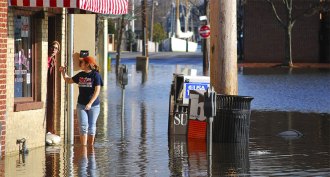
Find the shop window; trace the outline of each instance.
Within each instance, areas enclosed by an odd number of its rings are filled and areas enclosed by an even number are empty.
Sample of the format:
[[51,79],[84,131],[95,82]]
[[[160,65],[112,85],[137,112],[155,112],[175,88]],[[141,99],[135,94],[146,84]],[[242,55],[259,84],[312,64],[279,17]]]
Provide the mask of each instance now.
[[14,94],[15,102],[14,111],[21,111],[35,109],[39,109],[43,106],[41,102],[37,102],[34,98],[34,87],[35,83],[34,70],[35,66],[33,51],[33,35],[32,31],[33,29],[32,20],[33,20],[31,16],[27,16],[16,15],[14,18],[14,63]]

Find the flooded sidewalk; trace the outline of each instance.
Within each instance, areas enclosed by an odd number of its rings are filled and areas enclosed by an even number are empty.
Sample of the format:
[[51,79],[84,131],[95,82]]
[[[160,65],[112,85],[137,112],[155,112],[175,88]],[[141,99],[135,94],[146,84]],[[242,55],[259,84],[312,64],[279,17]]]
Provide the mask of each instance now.
[[[290,71],[286,69],[241,68],[238,72],[239,95],[253,96],[249,143],[239,144],[229,144],[213,143],[213,156],[208,157],[206,150],[206,141],[188,139],[178,136],[168,136],[168,118],[169,96],[172,74],[186,67],[198,70],[198,76],[202,73],[202,59],[193,59],[181,57],[149,61],[148,71],[142,71],[137,68],[135,59],[122,59],[122,64],[128,65],[129,79],[125,92],[124,134],[121,130],[121,87],[117,84],[114,65],[108,75],[109,86],[107,90],[102,90],[101,114],[98,120],[96,140],[94,148],[77,145],[29,149],[29,154],[7,156],[0,161],[1,176],[34,176],[157,176],[161,177],[174,176],[330,176],[330,76],[330,69],[296,68]],[[279,133],[291,129],[297,130],[304,135],[297,138],[287,138],[278,136]]]

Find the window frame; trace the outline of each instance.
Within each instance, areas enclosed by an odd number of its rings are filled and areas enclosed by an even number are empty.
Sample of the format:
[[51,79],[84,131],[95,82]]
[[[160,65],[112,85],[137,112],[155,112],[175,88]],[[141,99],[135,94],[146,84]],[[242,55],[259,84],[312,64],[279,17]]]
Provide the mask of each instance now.
[[[37,18],[37,14],[41,12],[34,12],[32,11],[28,12],[24,10],[21,10],[17,9],[19,10],[14,10],[14,17],[17,16],[28,16],[30,17],[31,45],[31,77],[31,96],[29,97],[23,97],[15,98],[14,96],[14,112],[27,111],[29,110],[42,109],[44,105],[42,101],[38,100],[37,96],[40,91],[41,93],[41,89],[38,86],[38,79],[42,79],[38,75],[38,69],[40,66],[37,61],[38,57],[38,53],[37,36],[38,38],[37,31],[37,25],[36,21],[38,20]],[[12,27],[15,28],[15,26]]]

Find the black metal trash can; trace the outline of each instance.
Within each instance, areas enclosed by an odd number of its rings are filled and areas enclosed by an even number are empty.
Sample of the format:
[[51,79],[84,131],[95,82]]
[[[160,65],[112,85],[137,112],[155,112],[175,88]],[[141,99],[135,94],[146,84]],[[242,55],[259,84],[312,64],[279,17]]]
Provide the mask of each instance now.
[[239,143],[237,142],[243,143],[249,141],[250,117],[251,112],[250,105],[254,97],[246,96],[229,95],[225,95],[217,94],[217,113],[214,119],[213,130],[213,142],[230,143]]

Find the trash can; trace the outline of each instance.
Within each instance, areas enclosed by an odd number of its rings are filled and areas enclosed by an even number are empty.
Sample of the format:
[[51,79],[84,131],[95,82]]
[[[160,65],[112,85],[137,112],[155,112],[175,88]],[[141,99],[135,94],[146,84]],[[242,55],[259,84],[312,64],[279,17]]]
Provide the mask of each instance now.
[[227,95],[217,94],[217,113],[214,119],[213,128],[213,142],[230,143],[243,143],[249,141],[250,117],[251,112],[250,105],[254,97],[247,96]]

